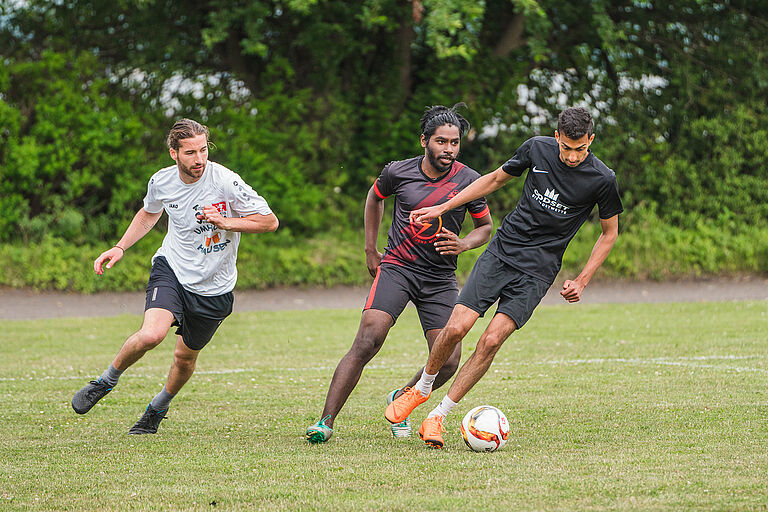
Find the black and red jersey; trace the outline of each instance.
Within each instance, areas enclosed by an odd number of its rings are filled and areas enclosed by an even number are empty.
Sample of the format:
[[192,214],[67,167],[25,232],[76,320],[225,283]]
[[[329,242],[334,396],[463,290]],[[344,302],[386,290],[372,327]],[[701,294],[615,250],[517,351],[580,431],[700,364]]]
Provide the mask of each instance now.
[[374,191],[382,199],[394,195],[393,218],[388,235],[388,242],[382,262],[404,266],[430,275],[441,276],[455,273],[457,262],[457,255],[439,255],[433,245],[438,239],[436,235],[445,228],[459,235],[466,211],[475,218],[483,217],[490,213],[485,198],[477,199],[448,212],[428,224],[414,225],[410,223],[409,215],[412,210],[444,203],[457,194],[480,176],[476,171],[459,162],[455,162],[449,171],[437,179],[431,179],[421,169],[423,155],[405,160],[392,162],[386,165],[374,185]]

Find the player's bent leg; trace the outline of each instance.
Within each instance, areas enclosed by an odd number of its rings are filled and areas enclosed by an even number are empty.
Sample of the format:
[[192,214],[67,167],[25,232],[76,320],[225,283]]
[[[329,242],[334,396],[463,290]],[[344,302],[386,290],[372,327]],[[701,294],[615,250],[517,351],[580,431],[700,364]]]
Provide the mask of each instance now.
[[[196,365],[196,361],[200,351],[191,349],[184,343],[182,336],[177,336],[177,340],[174,352],[174,357],[173,361],[164,390],[169,394],[168,396],[176,395],[193,374]],[[130,434],[155,434],[159,427],[161,421],[165,418],[168,411],[167,403],[159,409],[153,407],[154,400],[147,407],[144,413],[128,432]]]
[[176,395],[193,374],[196,366],[196,361],[201,350],[194,350],[188,347],[181,336],[177,336],[173,362],[168,377],[165,388],[171,395]]
[[455,346],[453,352],[441,367],[433,385],[433,389],[438,389],[451,379],[458,369],[461,357],[462,344],[460,340]]
[[[329,387],[320,421],[307,429],[307,440],[311,442],[323,442],[330,438],[334,421],[340,411],[358,382],[365,366],[378,352],[383,345],[389,330],[394,323],[392,316],[380,310],[368,309],[363,312],[360,325],[352,346],[337,365]],[[325,439],[318,441],[309,439],[310,428],[313,432],[322,431],[321,427],[329,430]]]
[[[457,304],[454,308],[448,322],[438,335],[430,351],[424,371],[431,375],[438,374],[440,369],[452,355],[457,346],[463,339],[479,317],[479,313],[461,304]],[[410,388],[388,405],[385,411],[385,418],[392,423],[398,423],[408,417],[417,406],[427,401],[431,394],[424,396],[415,388]]]
[[456,345],[460,343],[480,316],[477,312],[461,304],[456,304],[446,325],[440,332],[430,350],[425,370],[430,374],[436,374],[454,352]]
[[450,399],[458,403],[475,384],[479,381],[489,368],[496,354],[506,340],[517,328],[515,322],[508,316],[502,313],[497,313],[479,339],[476,349],[460,369],[448,393]]
[[148,351],[154,348],[163,341],[175,319],[172,313],[166,309],[156,308],[150,308],[145,311],[142,327],[138,331],[128,338],[113,361],[113,366],[119,370],[124,370],[136,362]]
[[[143,356],[147,351],[156,346],[163,340],[174,319],[173,315],[169,311],[161,309],[151,309],[146,311],[141,329],[127,339],[116,356],[112,364],[116,369],[123,371]],[[92,381],[75,393],[71,403],[74,411],[80,414],[85,414],[93,408],[97,402],[111,392],[114,386],[104,382],[100,378]]]

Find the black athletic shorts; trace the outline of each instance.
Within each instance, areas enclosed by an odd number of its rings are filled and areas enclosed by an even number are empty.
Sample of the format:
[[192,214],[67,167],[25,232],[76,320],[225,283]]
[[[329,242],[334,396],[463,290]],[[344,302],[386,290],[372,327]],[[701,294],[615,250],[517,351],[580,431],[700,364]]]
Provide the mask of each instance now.
[[398,265],[383,263],[379,267],[363,310],[374,309],[386,312],[396,321],[409,301],[413,302],[417,310],[422,328],[425,332],[432,329],[442,329],[449,319],[458,294],[458,288],[455,277],[451,275],[437,279],[433,277],[429,278]]
[[159,256],[154,260],[150,275],[146,293],[145,310],[152,308],[160,308],[170,311],[175,319],[172,325],[179,326],[175,333],[181,336],[186,346],[193,350],[200,350],[208,343],[220,324],[232,311],[234,297],[232,291],[218,296],[203,296],[187,291],[179,282],[165,257]]
[[466,283],[462,289],[457,302],[477,312],[482,316],[495,301],[499,298],[498,312],[506,314],[515,322],[517,328],[521,328],[530,318],[534,310],[552,284],[531,276],[505,263],[486,249],[477,260]]

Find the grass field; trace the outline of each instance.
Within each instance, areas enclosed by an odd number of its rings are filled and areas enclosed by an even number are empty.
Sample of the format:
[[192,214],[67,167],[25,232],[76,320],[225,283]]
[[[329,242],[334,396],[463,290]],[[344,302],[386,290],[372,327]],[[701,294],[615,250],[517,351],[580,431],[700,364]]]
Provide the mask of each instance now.
[[[302,435],[307,426],[318,419],[332,372],[354,337],[360,313],[354,309],[233,314],[201,356],[197,373],[174,402],[157,436],[127,436],[127,431],[163,383],[173,352],[170,338],[124,374],[118,387],[86,416],[77,416],[70,408],[72,394],[109,363],[125,336],[138,327],[139,317],[6,322],[0,336],[0,395],[2,399],[0,449],[0,510],[239,510],[507,510],[768,510],[768,400],[768,302],[539,307],[530,323],[504,345],[490,371],[446,420],[446,449],[429,451],[418,438],[394,440],[383,417],[385,393],[407,380],[425,360],[426,350],[414,310],[407,309],[338,418],[333,439],[324,445],[307,445]],[[461,439],[458,426],[466,410],[483,403],[493,404],[506,412],[512,431],[507,447],[490,455],[470,452]],[[443,394],[442,390],[412,415],[416,427]],[[480,321],[465,342],[465,359],[487,319]]]

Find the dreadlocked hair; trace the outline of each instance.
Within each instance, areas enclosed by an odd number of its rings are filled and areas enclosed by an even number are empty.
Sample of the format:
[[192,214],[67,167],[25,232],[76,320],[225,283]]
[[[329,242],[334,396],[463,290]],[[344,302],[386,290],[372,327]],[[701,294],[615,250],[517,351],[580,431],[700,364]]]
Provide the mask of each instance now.
[[426,108],[420,122],[421,132],[427,140],[433,135],[437,128],[444,125],[452,125],[459,128],[460,138],[470,130],[470,123],[460,114],[456,111],[460,107],[466,107],[466,103],[460,102],[449,108],[442,105],[437,105]]

